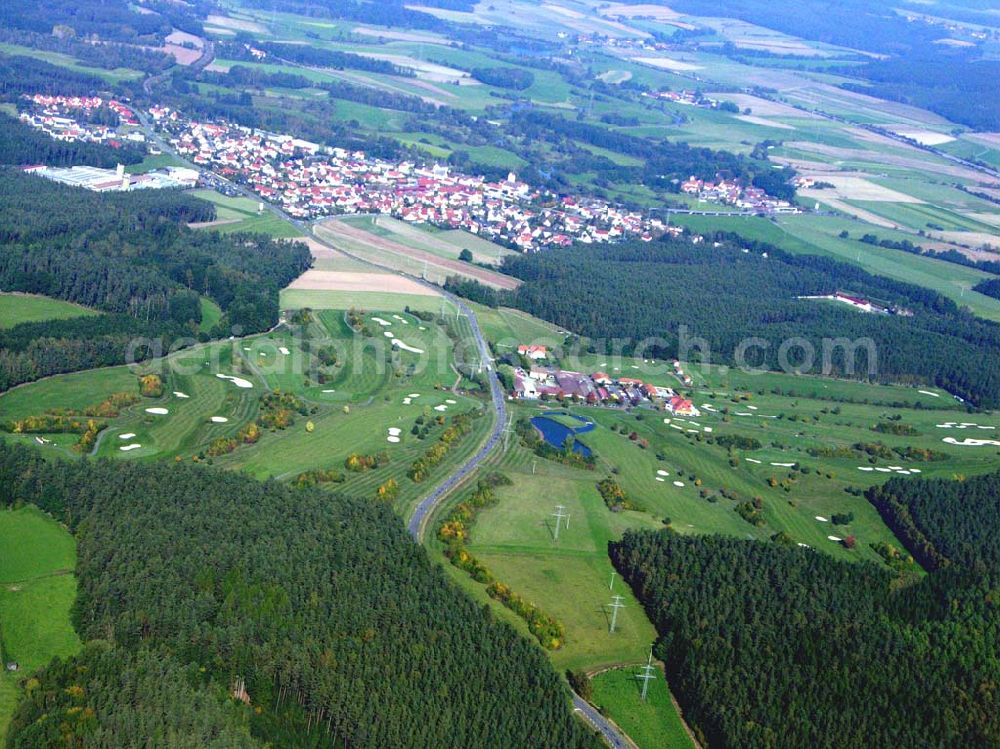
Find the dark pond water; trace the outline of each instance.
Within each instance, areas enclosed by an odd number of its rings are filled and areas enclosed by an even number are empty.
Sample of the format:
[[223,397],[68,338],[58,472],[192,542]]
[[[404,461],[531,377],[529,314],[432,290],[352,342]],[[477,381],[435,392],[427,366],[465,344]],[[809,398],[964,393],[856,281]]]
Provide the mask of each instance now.
[[582,423],[579,427],[569,427],[545,415],[534,416],[531,420],[532,425],[539,430],[544,440],[549,444],[561,450],[567,438],[571,436],[577,437],[574,446],[574,452],[589,458],[593,452],[578,440],[579,435],[592,431],[595,427],[594,422],[579,416],[562,413],[558,415],[570,417]]

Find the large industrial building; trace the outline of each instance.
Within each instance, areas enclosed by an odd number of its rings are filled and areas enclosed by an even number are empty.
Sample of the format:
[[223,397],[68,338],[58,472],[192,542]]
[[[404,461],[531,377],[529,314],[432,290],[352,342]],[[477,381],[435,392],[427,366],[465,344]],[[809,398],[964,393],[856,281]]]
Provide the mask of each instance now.
[[124,166],[119,164],[115,170],[88,166],[61,167],[37,166],[27,167],[23,170],[64,184],[83,188],[98,192],[127,191],[142,189],[187,188],[196,186],[199,174],[196,170],[180,167],[168,167],[164,170],[142,174],[130,174],[126,172]]

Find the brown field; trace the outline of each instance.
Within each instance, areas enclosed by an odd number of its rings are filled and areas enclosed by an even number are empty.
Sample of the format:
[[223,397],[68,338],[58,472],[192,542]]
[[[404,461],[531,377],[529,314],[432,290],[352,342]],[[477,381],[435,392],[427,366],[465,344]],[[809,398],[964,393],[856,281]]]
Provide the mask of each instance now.
[[262,33],[269,33],[263,25],[253,21],[214,14],[209,14],[206,20],[209,25],[220,27],[231,30],[238,31],[244,31]]
[[442,283],[449,275],[458,275],[475,280],[495,288],[506,289],[516,288],[520,283],[518,279],[412,247],[349,225],[333,218],[316,226],[316,235],[336,246],[341,246],[350,253],[416,276],[422,276],[436,283]]
[[749,107],[752,111],[752,115],[763,117],[784,117],[800,119],[821,119],[818,115],[800,110],[785,103],[747,94],[715,93],[710,93],[709,96],[732,101],[742,109]]
[[664,23],[689,30],[695,28],[692,24],[680,21],[681,15],[666,6],[647,4],[627,4],[613,3],[599,9],[600,14],[607,17],[631,19],[635,18],[652,19]]
[[804,198],[822,200],[826,197],[841,199],[900,203],[920,203],[924,202],[912,196],[877,184],[867,180],[864,174],[833,174],[815,175],[821,180],[835,185],[834,189],[817,190],[813,189],[801,190],[800,193]]
[[378,292],[430,296],[438,296],[436,292],[412,279],[391,273],[309,270],[290,284],[287,289],[318,291]]
[[405,31],[382,29],[377,29],[358,26],[352,29],[353,33],[366,36],[401,41],[445,45],[449,43],[448,38],[425,32]]

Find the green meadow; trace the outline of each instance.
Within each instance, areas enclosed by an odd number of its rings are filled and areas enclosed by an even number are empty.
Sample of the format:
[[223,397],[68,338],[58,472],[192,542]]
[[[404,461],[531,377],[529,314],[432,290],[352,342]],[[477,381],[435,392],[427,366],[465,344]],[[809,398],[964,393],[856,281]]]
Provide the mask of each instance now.
[[[73,655],[81,645],[70,621],[70,609],[76,596],[76,584],[73,574],[76,558],[74,539],[63,527],[34,507],[0,511],[0,646],[4,668],[0,681],[0,740],[6,735],[6,729],[20,693],[18,682],[46,664],[54,657]],[[18,663],[18,672],[9,672],[5,665],[11,662]]]
[[72,303],[39,295],[15,293],[0,293],[0,328],[8,328],[23,323],[97,315],[98,311]]
[[605,670],[592,678],[593,703],[612,718],[641,749],[687,749],[695,746],[680,718],[674,705],[662,671],[658,667],[652,672],[656,678],[650,681],[645,702],[641,699],[642,681],[638,677],[642,672],[641,668],[635,666]]

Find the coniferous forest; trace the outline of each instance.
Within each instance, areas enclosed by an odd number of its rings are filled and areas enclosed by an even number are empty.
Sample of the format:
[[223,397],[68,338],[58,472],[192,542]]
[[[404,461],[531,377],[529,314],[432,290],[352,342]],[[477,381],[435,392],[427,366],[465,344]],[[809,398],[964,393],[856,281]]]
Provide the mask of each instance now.
[[200,295],[215,300],[225,314],[209,335],[228,335],[235,325],[245,334],[268,329],[278,321],[278,290],[304,271],[311,261],[308,249],[302,244],[273,240],[260,235],[224,235],[187,229],[183,222],[213,219],[215,207],[204,201],[169,190],[100,194],[55,183],[11,169],[0,169],[0,289],[49,295],[111,313],[111,317],[34,323],[4,331],[0,358],[0,390],[50,374],[121,363],[130,336],[163,336],[167,343],[178,336],[196,334],[201,318]]
[[[76,658],[54,663],[37,676],[12,721],[8,746],[17,749],[45,746],[148,746],[152,737],[171,737],[161,746],[196,747],[383,747],[387,746],[586,748],[598,746],[569,710],[568,693],[539,650],[452,586],[406,533],[399,518],[386,506],[247,478],[198,466],[105,463],[51,464],[25,448],[0,446],[0,476],[5,504],[35,503],[69,525],[78,538],[78,592],[72,622],[87,646]],[[229,696],[235,691],[247,705],[237,705]]]
[[[797,345],[786,348],[788,366],[815,373],[822,371],[823,339],[872,340],[875,350],[874,375],[870,375],[866,345],[855,348],[852,374],[850,353],[843,347],[830,345],[829,374],[886,382],[931,383],[989,409],[1000,404],[1000,326],[959,309],[954,302],[930,290],[867,273],[860,268],[825,257],[792,254],[727,233],[718,233],[695,245],[688,237],[610,246],[576,246],[571,253],[550,251],[505,257],[503,271],[525,281],[515,292],[499,292],[468,281],[449,280],[452,291],[490,305],[508,304],[596,340],[599,351],[622,340],[629,354],[639,340],[654,339],[646,353],[659,358],[685,356],[690,360],[709,359],[715,363],[736,364],[741,342],[758,339],[743,350],[743,364],[778,370],[783,341],[808,339],[816,355],[810,360]],[[832,294],[839,291],[852,293],[906,314],[867,314],[836,302],[796,297]],[[695,344],[681,352],[681,326],[686,326],[688,340],[703,339],[708,349]]]
[[1000,744],[1000,565],[996,539],[1000,533],[1000,475],[964,480],[892,481],[869,494],[890,524],[911,526],[900,536],[917,559],[934,558],[933,572],[917,580],[903,580],[874,565],[838,561],[808,549],[715,537],[685,538],[670,532],[627,533],[621,542],[612,545],[612,559],[641,600],[660,634],[656,649],[687,718],[710,748],[889,747],[986,749]]

